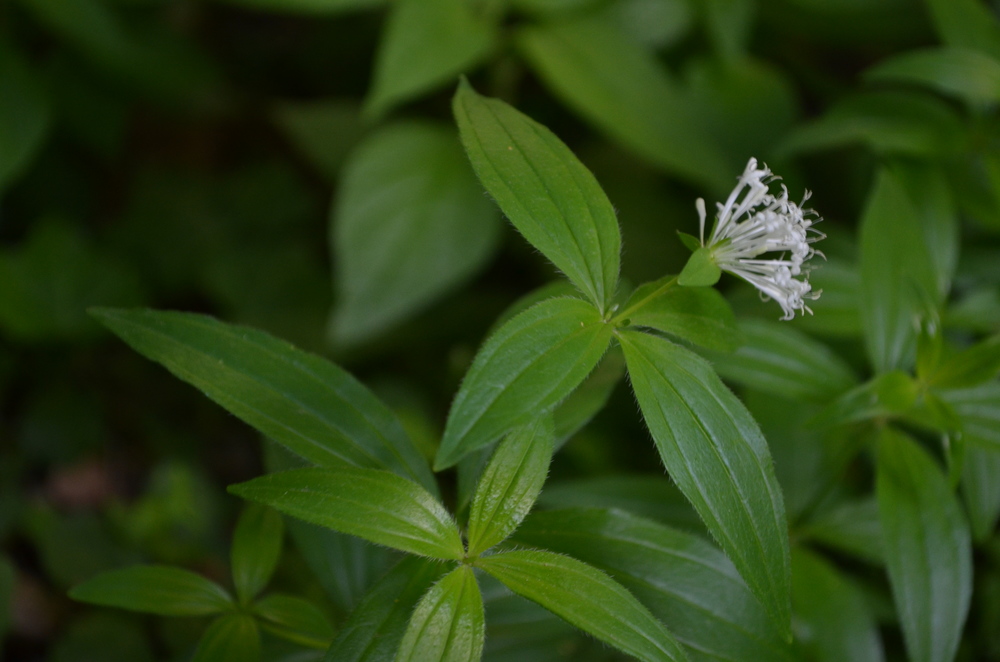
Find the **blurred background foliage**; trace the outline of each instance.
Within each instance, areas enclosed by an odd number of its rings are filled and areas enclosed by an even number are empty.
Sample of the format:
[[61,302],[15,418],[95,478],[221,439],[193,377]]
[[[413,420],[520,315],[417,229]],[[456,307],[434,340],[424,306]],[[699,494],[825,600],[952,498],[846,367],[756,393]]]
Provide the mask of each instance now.
[[[452,396],[482,337],[507,305],[554,278],[554,271],[503,223],[465,162],[448,106],[458,75],[465,73],[482,92],[503,98],[549,127],[592,169],[618,210],[624,238],[623,273],[634,285],[680,269],[686,254],[674,231],[695,229],[694,198],[722,199],[751,155],[783,175],[793,195],[807,187],[824,218],[826,263],[813,275],[817,313],[780,328],[751,320],[748,329],[780,349],[783,333],[812,333],[817,357],[833,349],[846,360],[829,369],[847,385],[869,372],[861,338],[856,227],[879,164],[892,163],[921,209],[961,217],[931,244],[948,326],[959,345],[1000,329],[1000,115],[1000,4],[968,0],[6,0],[0,6],[0,635],[6,660],[186,660],[205,624],[194,619],[155,620],[71,603],[65,590],[96,572],[138,561],[179,564],[226,584],[229,540],[239,504],[222,487],[264,471],[261,439],[202,396],[101,331],[85,312],[90,305],[143,306],[198,311],[261,328],[345,365],[392,405],[431,458]],[[794,373],[795,403],[780,380],[740,391],[768,435],[797,535],[828,546],[876,617],[892,620],[886,583],[874,569],[880,562],[872,502],[852,498],[871,491],[870,462],[838,466],[842,444],[802,427],[828,395],[839,391],[829,382]],[[542,505],[611,505],[697,531],[696,521],[665,479],[626,388],[605,393],[611,404],[557,455]],[[274,584],[317,602],[336,627],[387,565],[392,554],[348,545],[306,525],[293,524]],[[1000,505],[998,429],[987,427],[966,471],[982,561],[963,659],[1000,659],[1000,544],[993,532]],[[606,659],[610,652],[585,644],[572,628],[496,589],[488,592],[487,660]],[[750,289],[727,281],[727,293],[742,317],[777,317]],[[267,659],[319,659],[320,653],[266,639]],[[746,365],[719,360],[720,372],[735,385],[744,384]],[[809,558],[797,564],[825,579],[828,565]],[[900,655],[899,635],[887,634],[891,659]],[[845,476],[832,487],[816,476]],[[284,461],[268,448],[270,468]]]

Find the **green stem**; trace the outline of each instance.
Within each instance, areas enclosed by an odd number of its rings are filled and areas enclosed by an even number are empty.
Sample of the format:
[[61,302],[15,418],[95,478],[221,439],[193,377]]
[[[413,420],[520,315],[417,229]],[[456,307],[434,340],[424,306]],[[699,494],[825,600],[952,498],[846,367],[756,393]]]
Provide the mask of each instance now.
[[619,323],[626,319],[636,311],[644,306],[654,299],[660,296],[665,292],[675,286],[679,276],[675,276],[655,290],[613,317],[611,323]]

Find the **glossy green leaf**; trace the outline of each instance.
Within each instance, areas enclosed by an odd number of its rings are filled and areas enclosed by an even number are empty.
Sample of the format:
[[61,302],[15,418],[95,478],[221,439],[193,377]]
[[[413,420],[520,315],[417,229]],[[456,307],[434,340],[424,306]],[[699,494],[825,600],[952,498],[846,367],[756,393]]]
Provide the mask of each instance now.
[[972,587],[972,554],[969,528],[961,508],[944,475],[928,454],[904,434],[885,427],[879,440],[878,465],[876,488],[885,543],[887,568],[895,602],[909,657],[914,662],[949,662],[956,653],[969,607]]
[[852,369],[826,345],[781,322],[758,320],[742,320],[739,325],[740,336],[743,342],[733,354],[711,353],[709,357],[715,369],[723,378],[791,400],[803,400],[823,403],[850,389],[858,381]]
[[509,321],[484,343],[464,379],[451,408],[435,464],[439,470],[451,466],[469,452],[489,444],[514,427],[524,424],[558,404],[578,386],[598,363],[609,345],[612,329],[591,305],[578,299],[561,298],[543,301]]
[[854,95],[835,105],[821,118],[801,125],[791,131],[778,145],[778,152],[782,157],[856,144],[866,145],[878,153],[908,155],[921,157],[955,153],[964,141],[964,130],[955,111],[942,100],[915,92],[879,91]]
[[304,646],[325,649],[329,647],[335,633],[327,618],[319,608],[309,601],[297,596],[282,594],[268,594],[253,604],[253,612],[261,618],[261,627],[276,635]]
[[478,559],[477,565],[516,593],[536,602],[598,639],[644,662],[688,660],[684,650],[669,631],[626,589],[599,570],[578,560],[552,552],[524,550],[504,553]]
[[951,406],[961,421],[963,434],[971,442],[1000,450],[1000,381],[992,381],[972,388],[944,391],[940,393],[941,398]]
[[1000,370],[1000,335],[994,335],[944,360],[928,378],[929,383],[933,388],[946,389],[966,388],[978,385],[995,378]]
[[552,416],[544,416],[524,427],[516,428],[499,443],[481,477],[471,504],[467,536],[469,556],[476,556],[502,541],[514,531],[533,506],[546,479],[553,450],[554,436]]
[[616,290],[619,275],[621,238],[614,209],[592,174],[557,136],[543,126],[500,100],[480,96],[464,81],[453,99],[453,109],[465,149],[478,177],[504,213],[521,234],[559,269],[603,311],[607,309]]
[[995,103],[1000,102],[1000,61],[977,51],[959,48],[935,47],[904,52],[880,63],[865,72],[865,79],[872,81],[898,81],[923,85],[973,104]]
[[994,13],[983,3],[976,0],[924,0],[935,28],[942,40],[950,46],[977,50],[1000,60],[1000,26]]
[[97,309],[92,314],[138,352],[164,365],[179,378],[191,383],[223,407],[300,456],[322,466],[352,465],[388,469],[418,481],[423,487],[436,493],[438,488],[426,464],[391,411],[362,384],[333,363],[300,350],[261,331],[226,324],[205,316],[183,313],[136,310]]
[[845,553],[877,565],[883,565],[885,558],[885,551],[877,501],[873,498],[857,501],[846,501],[829,508],[814,516],[798,533],[805,539],[815,541],[830,549]]
[[51,116],[50,104],[44,93],[41,85],[32,72],[6,40],[0,39],[0,191],[26,168],[41,147],[49,128]]
[[487,57],[494,48],[497,36],[495,27],[482,16],[478,16],[469,4],[460,0],[397,0],[387,19],[376,57],[372,87],[366,100],[366,112],[373,116],[379,116],[398,103],[410,100],[438,87],[452,82],[459,74],[471,70]]
[[594,16],[522,28],[517,34],[517,44],[527,60],[545,82],[569,105],[613,139],[659,167],[720,192],[730,188],[730,166],[711,136],[702,130],[695,115],[688,108],[681,91],[651,51],[644,48],[612,22]]
[[619,348],[612,346],[591,374],[561,403],[553,411],[555,438],[555,446],[557,450],[588,423],[592,418],[602,410],[609,400],[613,391],[622,380],[625,373],[625,365],[624,358]]
[[863,595],[851,582],[821,557],[803,548],[796,548],[792,554],[793,602],[797,639],[811,660],[818,662],[883,662],[884,656],[876,623]]
[[477,582],[471,567],[462,565],[443,577],[421,598],[414,611],[396,657],[396,662],[476,662],[481,658],[485,633],[485,620],[483,602]]
[[281,554],[284,526],[281,516],[273,510],[251,503],[244,510],[234,530],[231,552],[232,573],[237,596],[241,604],[246,604],[260,593],[270,580]]
[[700,346],[725,352],[734,349],[741,343],[735,317],[730,306],[717,290],[707,287],[680,287],[678,277],[666,276],[659,280],[639,286],[624,304],[615,319],[628,320],[630,325],[649,327]]
[[723,553],[702,538],[624,512],[592,509],[570,509],[532,513],[514,536],[514,541],[566,554],[604,570],[630,591],[660,619],[686,648],[691,659],[739,662],[749,660],[792,661],[790,646],[781,639],[765,613]]
[[315,524],[414,554],[444,559],[462,559],[464,548],[453,518],[434,497],[416,483],[387,471],[345,467],[340,469],[306,468],[267,475],[229,487],[231,493],[272,507],[281,512]]
[[401,561],[372,587],[342,627],[326,655],[323,662],[385,662],[393,660],[417,603],[427,590],[445,571],[444,563],[414,557],[407,557]]
[[681,347],[647,334],[626,331],[620,335],[631,381],[645,419],[668,472],[693,506],[781,631],[788,633],[790,614],[789,546],[784,506],[767,445],[757,425],[741,402],[725,387],[707,362]]
[[292,14],[320,15],[333,14],[377,7],[386,4],[387,0],[223,0],[227,3],[262,11]]
[[981,542],[985,541],[993,534],[1000,516],[1000,481],[996,480],[1000,472],[1000,449],[969,443],[964,450],[963,471],[961,480],[962,492],[974,540]]
[[334,284],[339,298],[330,325],[331,338],[338,343],[348,345],[365,340],[422,309],[484,267],[497,245],[501,227],[497,209],[483,196],[481,187],[470,169],[454,131],[432,123],[410,122],[389,125],[369,137],[352,155],[344,170],[333,212],[331,236],[335,268]]
[[191,662],[255,662],[261,658],[261,643],[256,621],[249,615],[241,613],[229,613],[221,616],[211,623],[202,636]]
[[69,594],[74,600],[123,609],[166,616],[199,616],[227,611],[233,607],[232,599],[225,590],[213,582],[197,574],[177,567],[156,565],[138,565],[102,573],[74,587]]
[[937,281],[927,246],[917,224],[917,211],[896,176],[884,168],[877,176],[860,223],[860,264],[861,280],[860,301],[868,354],[877,372],[883,372],[911,366],[914,358],[916,335],[915,319],[923,312],[924,301],[937,291]]

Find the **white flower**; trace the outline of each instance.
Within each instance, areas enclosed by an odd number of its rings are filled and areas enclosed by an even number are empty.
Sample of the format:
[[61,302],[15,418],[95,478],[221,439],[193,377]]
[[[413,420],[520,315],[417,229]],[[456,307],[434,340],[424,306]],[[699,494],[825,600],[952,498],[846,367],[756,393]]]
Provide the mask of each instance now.
[[[777,179],[766,166],[758,169],[756,158],[750,158],[745,170],[725,204],[717,204],[718,212],[707,246],[704,238],[706,214],[704,200],[699,198],[695,203],[700,217],[700,240],[707,247],[717,267],[742,278],[756,287],[764,299],[774,299],[784,311],[783,320],[793,319],[795,311],[813,313],[804,301],[818,299],[820,292],[812,292],[808,280],[809,266],[804,264],[817,252],[810,244],[826,236],[811,226],[820,220],[814,211],[800,207],[811,196],[807,190],[800,205],[790,201],[786,187],[782,184],[780,196],[771,195],[768,183]],[[764,253],[782,253],[772,259],[757,259]]]

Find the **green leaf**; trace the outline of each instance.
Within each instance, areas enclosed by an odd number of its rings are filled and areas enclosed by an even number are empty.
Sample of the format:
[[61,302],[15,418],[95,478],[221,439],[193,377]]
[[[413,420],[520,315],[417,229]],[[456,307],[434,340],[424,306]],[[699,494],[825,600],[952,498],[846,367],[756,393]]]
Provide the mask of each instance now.
[[503,553],[479,559],[476,564],[516,593],[537,603],[600,640],[644,662],[688,660],[684,650],[669,631],[626,589],[598,569],[570,557],[545,551],[528,550]]
[[784,505],[767,445],[755,421],[739,400],[724,386],[707,362],[692,353],[665,340],[641,333],[624,331],[620,336],[630,377],[645,420],[670,475],[684,493],[780,630],[789,633],[790,609],[789,547]]
[[273,510],[251,503],[244,510],[236,526],[233,537],[231,553],[232,573],[237,596],[241,604],[246,604],[260,593],[270,580],[279,559],[282,547],[284,527],[282,517]]
[[883,168],[877,176],[860,223],[861,310],[869,358],[878,372],[910,367],[913,361],[916,339],[915,319],[924,312],[924,301],[937,291],[937,281],[927,246],[916,223],[919,215],[895,174]]
[[625,373],[624,357],[619,349],[613,346],[605,355],[591,374],[584,380],[580,386],[555,408],[553,414],[555,433],[555,446],[557,450],[588,423],[594,416],[602,410],[609,400],[613,391],[621,381]]
[[818,662],[882,662],[884,657],[876,623],[863,594],[833,567],[819,556],[802,548],[797,548],[792,552],[793,608],[795,615],[797,639],[809,655],[809,659]]
[[232,599],[225,590],[213,582],[197,574],[177,567],[156,565],[138,565],[102,573],[72,588],[68,594],[72,599],[88,603],[165,616],[199,616],[223,612],[233,608]]
[[381,6],[385,4],[387,0],[222,0],[228,3],[253,9],[291,14],[322,15],[353,11]]
[[798,533],[804,539],[818,542],[828,548],[843,552],[877,565],[884,565],[885,551],[877,501],[874,498],[856,501],[846,501],[817,514]]
[[417,97],[435,88],[448,84],[460,74],[474,68],[487,57],[494,48],[497,38],[496,27],[475,14],[469,3],[459,0],[397,0],[388,16],[376,56],[372,86],[365,103],[365,112],[374,117],[378,117],[397,104]]
[[972,587],[972,552],[968,524],[946,478],[932,459],[913,441],[903,434],[886,427],[880,436],[876,488],[885,542],[888,573],[909,657],[914,662],[949,662],[956,653],[969,606]]
[[957,153],[965,141],[965,131],[955,111],[942,100],[916,92],[878,91],[853,95],[835,105],[821,118],[801,125],[789,132],[777,147],[777,154],[785,158],[802,153],[824,150],[860,143],[881,154],[898,154],[922,157]]
[[262,619],[260,626],[270,632],[285,639],[309,647],[327,649],[336,634],[326,617],[313,603],[297,596],[282,594],[270,594],[253,603],[253,612]]
[[11,181],[25,170],[42,146],[49,129],[51,117],[50,105],[39,82],[14,48],[4,40],[0,39],[0,191],[4,190]]
[[[330,183],[336,182],[347,158],[365,133],[357,102],[336,98],[312,101],[286,100],[278,102],[271,113],[273,121],[286,137],[290,144]],[[245,2],[254,0],[233,0]]]
[[453,109],[465,149],[478,177],[516,229],[558,268],[604,312],[616,291],[619,274],[621,237],[614,209],[592,174],[550,130],[501,101],[479,95],[464,81],[453,99]]
[[973,538],[978,542],[984,542],[993,535],[1000,512],[1000,482],[996,478],[1000,473],[1000,449],[967,444],[964,451],[963,470],[961,482],[964,500],[971,527]]
[[822,296],[809,304],[815,315],[800,315],[788,323],[794,327],[798,327],[818,336],[827,337],[857,337],[862,334],[857,293],[860,289],[860,275],[855,267],[831,256],[821,267],[810,274],[810,280],[814,291],[822,291]]
[[261,656],[261,643],[256,621],[251,616],[241,613],[232,613],[221,616],[211,623],[199,641],[192,662],[257,662]]
[[396,662],[476,662],[481,658],[485,633],[485,621],[482,597],[471,567],[463,564],[441,578],[421,599],[417,605],[396,656]]
[[624,512],[592,509],[573,509],[532,513],[514,535],[514,541],[569,555],[606,571],[634,595],[671,629],[693,660],[711,660],[741,662],[749,660],[791,661],[790,646],[783,642],[760,605],[749,591],[725,555],[702,538]]
[[578,386],[598,363],[609,345],[612,329],[591,305],[578,299],[561,298],[543,301],[512,319],[484,343],[465,377],[452,405],[435,465],[439,470],[451,466],[469,452],[487,445],[518,425],[524,424],[558,404]]
[[414,121],[389,125],[369,137],[352,155],[345,168],[332,217],[332,246],[336,271],[334,279],[338,300],[329,328],[334,341],[347,345],[363,341],[422,309],[484,267],[497,246],[501,227],[496,208],[482,194],[481,187],[472,173],[453,130],[435,124]]
[[409,557],[402,560],[381,579],[368,593],[344,624],[327,653],[324,662],[385,662],[394,658],[415,606],[428,587],[444,573],[445,567],[444,563],[413,557]]
[[436,494],[437,485],[426,464],[391,411],[363,385],[335,364],[300,350],[261,331],[228,325],[206,316],[160,311],[98,309],[91,313],[139,353],[164,365],[179,378],[191,383],[223,407],[300,456],[323,467],[347,464],[371,468],[384,468],[418,481],[425,488]]
[[715,51],[726,61],[738,62],[743,58],[753,25],[757,7],[753,0],[703,0],[707,31]]
[[411,553],[436,558],[460,560],[464,555],[464,548],[453,518],[434,497],[414,482],[387,471],[345,467],[336,469],[306,468],[267,475],[229,487],[231,493],[272,507],[281,512],[318,525]]
[[852,369],[826,345],[783,323],[763,320],[742,320],[738,326],[743,343],[732,355],[713,352],[708,355],[716,371],[725,379],[792,400],[801,400],[824,403],[850,389],[858,381]]
[[934,26],[944,42],[950,46],[977,50],[1000,60],[1000,27],[995,16],[984,3],[974,0],[926,0]]
[[941,398],[951,406],[961,421],[963,434],[969,442],[1000,450],[1000,381],[992,381],[975,387],[965,389],[944,391],[940,393]]
[[622,307],[622,311],[616,315],[616,319],[628,320],[631,325],[649,327],[700,346],[725,352],[734,350],[741,343],[735,317],[729,303],[714,289],[706,287],[678,287],[678,277],[666,276],[659,280],[641,285],[632,294]]
[[1000,61],[977,51],[959,48],[933,47],[900,53],[882,62],[865,72],[864,79],[871,81],[896,81],[924,85],[948,95],[956,97],[972,105],[978,105],[1000,102]]
[[938,389],[951,389],[972,387],[995,378],[1000,370],[1000,335],[995,335],[954,355],[942,362],[928,378],[929,385]]
[[721,277],[721,270],[717,265],[709,248],[703,246],[694,251],[677,278],[680,285],[687,287],[709,287],[715,285]]
[[502,541],[514,531],[533,506],[546,479],[553,450],[554,436],[552,416],[544,416],[529,425],[514,429],[497,447],[479,482],[471,506],[468,528],[468,552],[470,556],[477,556]]

